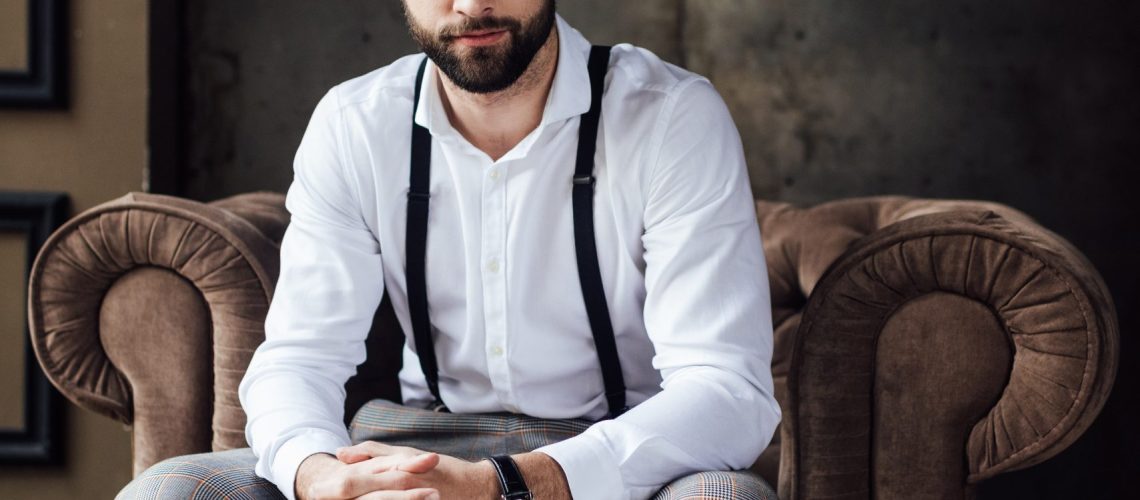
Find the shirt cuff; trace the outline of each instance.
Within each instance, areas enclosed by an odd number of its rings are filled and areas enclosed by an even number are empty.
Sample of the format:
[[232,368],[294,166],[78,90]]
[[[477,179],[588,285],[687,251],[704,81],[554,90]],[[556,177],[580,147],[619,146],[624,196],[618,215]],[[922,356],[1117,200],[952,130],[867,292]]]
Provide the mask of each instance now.
[[572,498],[583,500],[588,499],[592,500],[623,499],[627,497],[618,462],[611,454],[605,443],[588,434],[582,434],[566,440],[539,448],[534,451],[546,454],[559,464],[565,474]]
[[351,444],[344,442],[343,437],[325,430],[315,429],[290,438],[278,448],[272,462],[270,478],[288,500],[295,500],[295,477],[301,463],[311,455],[319,453],[328,453],[335,456],[336,449]]

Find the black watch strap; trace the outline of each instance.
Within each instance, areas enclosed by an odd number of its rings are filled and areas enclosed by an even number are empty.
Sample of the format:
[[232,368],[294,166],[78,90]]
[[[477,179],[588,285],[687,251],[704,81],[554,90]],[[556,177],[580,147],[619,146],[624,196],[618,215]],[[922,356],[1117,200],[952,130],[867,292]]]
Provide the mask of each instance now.
[[522,475],[513,459],[507,455],[501,455],[488,458],[495,468],[502,492],[502,500],[532,500],[532,496],[524,480]]

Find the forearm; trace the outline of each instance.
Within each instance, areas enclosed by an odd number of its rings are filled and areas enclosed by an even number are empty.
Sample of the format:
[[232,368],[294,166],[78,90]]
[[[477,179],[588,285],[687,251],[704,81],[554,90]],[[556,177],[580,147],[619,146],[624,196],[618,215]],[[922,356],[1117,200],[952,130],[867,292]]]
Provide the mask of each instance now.
[[[566,477],[560,465],[550,456],[540,452],[511,455],[534,498],[542,500],[572,500]],[[493,466],[489,460],[483,460],[473,464],[475,472],[471,477],[468,492],[468,498],[483,500],[497,500],[501,498],[502,489]]]
[[597,499],[631,499],[647,498],[672,479],[700,471],[743,469],[751,465],[770,439],[780,418],[778,407],[766,384],[757,386],[736,375],[710,367],[695,367],[668,380],[665,390],[633,408],[619,418],[598,423],[579,436],[538,449],[557,461],[564,470],[573,497]]
[[[559,464],[550,456],[540,452],[532,452],[512,456],[521,472],[534,498],[544,500],[571,500],[570,489],[564,472]],[[496,494],[488,498],[499,498],[498,493],[500,489],[496,480],[494,488]]]
[[268,340],[259,347],[239,387],[239,398],[248,418],[246,433],[250,446],[258,457],[258,473],[276,483],[285,492],[290,491],[294,474],[301,460],[317,452],[332,453],[336,448],[351,444],[343,416],[343,383],[351,376],[359,350],[350,342],[321,339],[319,335],[280,328],[277,324],[281,319],[271,311],[267,327]]
[[[337,448],[351,444],[344,423],[344,384],[364,359],[364,343],[376,305],[381,300],[383,275],[378,254],[373,253],[371,239],[367,234],[322,224],[300,214],[295,216],[283,239],[281,276],[265,323],[266,341],[258,348],[239,387],[240,402],[248,417],[246,433],[250,446],[258,457],[257,473],[277,484],[286,496],[292,496],[294,475],[301,460],[316,452],[331,452]],[[291,194],[294,205],[303,202],[294,194],[301,188],[293,188]],[[339,241],[340,245],[324,248],[321,241]]]

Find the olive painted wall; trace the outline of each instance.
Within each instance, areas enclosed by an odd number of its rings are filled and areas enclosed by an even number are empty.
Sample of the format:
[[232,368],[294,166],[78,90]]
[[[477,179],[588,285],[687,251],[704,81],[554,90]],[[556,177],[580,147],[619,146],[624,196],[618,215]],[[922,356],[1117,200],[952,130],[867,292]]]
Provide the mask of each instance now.
[[[143,0],[76,0],[69,2],[71,8],[72,104],[68,111],[0,110],[0,189],[66,191],[70,196],[75,213],[130,191],[142,190],[146,162],[147,26],[147,2]],[[26,467],[0,464],[0,499],[110,499],[131,478],[130,435],[120,424],[65,403],[66,421],[63,465]],[[4,312],[5,325],[22,325],[26,307],[11,302],[23,300],[22,246],[23,238],[0,237],[0,266],[4,266],[0,310]],[[19,380],[8,376],[0,378],[4,407],[16,406],[10,398],[23,392],[13,387]],[[14,262],[20,263],[14,275],[8,267]],[[19,331],[5,327],[3,334]]]
[[[1077,2],[994,0],[848,2],[840,0],[647,0],[639,2],[563,0],[559,12],[596,43],[630,42],[652,49],[664,58],[710,77],[729,104],[744,140],[756,196],[805,204],[855,196],[886,194],[995,200],[1022,209],[1081,248],[1104,275],[1120,309],[1124,355],[1114,394],[1094,427],[1068,451],[1046,464],[991,481],[981,487],[982,498],[1000,498],[1013,492],[1045,498],[1111,496],[1140,473],[1140,440],[1131,423],[1137,385],[1133,360],[1139,353],[1127,334],[1140,326],[1132,306],[1140,296],[1136,256],[1140,250],[1140,223],[1130,180],[1140,154],[1140,104],[1132,96],[1140,84],[1140,3],[1124,0]],[[188,5],[186,164],[182,166],[182,194],[205,200],[256,189],[285,190],[290,180],[292,156],[313,106],[329,87],[413,51],[397,1],[197,0]]]

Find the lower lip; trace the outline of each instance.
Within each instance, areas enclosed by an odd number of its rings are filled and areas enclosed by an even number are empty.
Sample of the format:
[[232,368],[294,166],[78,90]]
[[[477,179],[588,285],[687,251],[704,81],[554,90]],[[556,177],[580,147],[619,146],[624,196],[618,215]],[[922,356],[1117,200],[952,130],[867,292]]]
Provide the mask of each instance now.
[[506,31],[499,31],[482,35],[470,36],[462,36],[455,38],[458,42],[466,46],[475,47],[490,45],[496,43],[506,35]]

